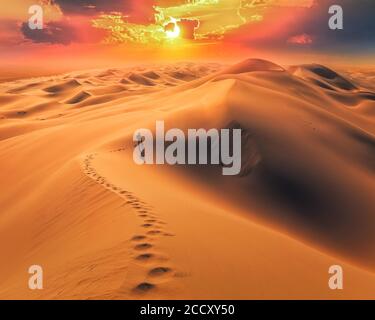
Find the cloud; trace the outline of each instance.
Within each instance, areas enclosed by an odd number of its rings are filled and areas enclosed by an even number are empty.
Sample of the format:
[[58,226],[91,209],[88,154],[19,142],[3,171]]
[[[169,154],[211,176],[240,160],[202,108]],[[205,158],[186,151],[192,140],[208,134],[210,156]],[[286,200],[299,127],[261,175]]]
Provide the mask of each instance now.
[[292,44],[303,45],[308,45],[313,43],[313,40],[311,36],[307,34],[301,34],[299,35],[293,36],[288,39],[287,42]]
[[66,16],[78,15],[83,16],[98,16],[102,14],[108,14],[117,13],[127,17],[127,21],[131,23],[147,24],[155,22],[154,16],[156,12],[154,8],[158,1],[154,0],[54,0],[61,10]]
[[199,22],[198,20],[188,19],[180,19],[182,20],[178,21],[178,26],[179,26],[181,31],[180,36],[181,38],[186,39],[194,40],[195,38],[195,31],[199,26]]
[[68,19],[46,22],[43,29],[39,30],[31,30],[28,25],[28,23],[23,23],[21,26],[21,32],[24,38],[30,40],[35,43],[44,43],[68,45],[72,43],[96,43],[101,41],[107,36],[107,32],[104,30],[99,30],[93,27],[91,20],[86,17],[76,16]]
[[[323,51],[327,52],[340,50],[355,51],[361,51],[375,48],[375,20],[372,15],[375,11],[375,1],[371,0],[363,0],[359,1],[347,0],[316,0],[312,7],[300,8],[274,8],[266,15],[264,20],[258,24],[251,24],[246,26],[233,35],[231,40],[238,41],[251,47],[270,48],[277,48],[306,47],[310,50]],[[330,17],[329,10],[329,6],[337,4],[342,5],[344,16],[344,30],[330,30],[328,23]]]
[[117,12],[123,12],[128,11],[131,7],[133,0],[55,0],[54,2],[59,5],[64,14],[95,15],[100,13]]
[[[315,5],[312,9],[311,16],[306,17],[305,21],[298,28],[309,34],[315,35],[317,39],[316,44],[317,46],[329,48],[336,45],[341,46],[348,46],[353,48],[360,47],[365,45],[374,44],[375,38],[375,33],[372,31],[375,30],[375,20],[373,17],[375,10],[375,1],[371,0],[362,0],[358,1],[348,0],[342,0],[338,1],[334,0],[317,0]],[[330,16],[328,12],[329,7],[334,4],[338,4],[342,6],[344,15],[344,30],[330,30],[328,27],[328,21]]]
[[[248,46],[264,48],[287,48],[306,47],[312,50],[333,50],[340,48],[351,50],[362,50],[368,48],[375,48],[375,20],[373,16],[375,5],[375,0],[315,0],[312,6],[310,0],[261,0],[257,1],[247,0],[201,0],[197,1],[177,0],[42,0],[57,7],[65,17],[46,21],[44,30],[31,30],[23,23],[21,30],[25,38],[37,42],[69,44],[73,42],[88,41],[92,38],[90,33],[95,34],[95,29],[100,29],[108,35],[111,43],[132,42],[138,43],[161,42],[165,37],[164,26],[172,16],[177,19],[181,30],[181,38],[204,42],[211,39],[218,41],[237,41]],[[330,30],[328,26],[329,15],[328,8],[334,4],[342,5],[344,12],[344,30]],[[79,26],[78,19],[86,23]],[[82,40],[82,33],[86,34]],[[96,37],[100,42],[101,37]]]
[[39,30],[40,29],[33,30],[29,28],[28,23],[23,23],[21,27],[21,31],[25,38],[31,40],[36,43],[62,44],[65,45],[78,41],[77,30],[71,25],[65,21],[52,21],[45,24],[44,28]]
[[154,7],[157,3],[157,0],[53,0],[60,8],[65,15],[74,15],[97,16],[101,14],[118,13],[128,16],[128,21],[134,23],[149,23],[154,21],[154,17],[155,11]]

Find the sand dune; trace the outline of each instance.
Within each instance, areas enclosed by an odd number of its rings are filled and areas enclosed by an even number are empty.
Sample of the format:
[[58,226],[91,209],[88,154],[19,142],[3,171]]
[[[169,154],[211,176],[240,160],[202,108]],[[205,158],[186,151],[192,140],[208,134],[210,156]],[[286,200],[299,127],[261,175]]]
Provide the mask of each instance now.
[[334,71],[326,67],[316,64],[312,64],[310,65],[304,65],[290,68],[289,71],[293,74],[297,76],[321,86],[326,89],[330,89],[335,91],[340,89],[347,91],[352,91],[357,90],[356,86],[348,80]]
[[43,89],[45,91],[51,93],[58,93],[63,92],[69,90],[73,88],[79,87],[81,85],[77,80],[73,79],[73,80],[66,81],[59,84],[47,87]]
[[[346,74],[318,64],[284,67],[260,59],[249,59],[232,66],[191,63],[76,72],[57,76],[3,82],[0,87],[0,171],[0,255],[8,262],[0,268],[0,298],[43,299],[152,299],[177,298],[238,299],[375,298],[375,93],[373,89],[373,72],[347,70]],[[169,128],[242,128],[242,169],[239,176],[221,176],[221,166],[137,166],[132,159],[134,130],[144,127],[153,129],[157,120],[163,120]],[[29,291],[27,268],[33,264],[41,264],[45,271],[45,290]],[[342,265],[345,272],[345,291],[330,291],[327,285],[329,265]]]

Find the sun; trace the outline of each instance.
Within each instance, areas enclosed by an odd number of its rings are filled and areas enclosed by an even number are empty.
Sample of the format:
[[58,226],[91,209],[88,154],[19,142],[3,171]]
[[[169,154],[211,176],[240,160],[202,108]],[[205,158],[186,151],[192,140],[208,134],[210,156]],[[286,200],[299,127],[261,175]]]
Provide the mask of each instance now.
[[180,26],[179,28],[176,18],[171,17],[169,22],[164,26],[165,28],[166,37],[169,39],[174,39],[179,37],[181,32]]

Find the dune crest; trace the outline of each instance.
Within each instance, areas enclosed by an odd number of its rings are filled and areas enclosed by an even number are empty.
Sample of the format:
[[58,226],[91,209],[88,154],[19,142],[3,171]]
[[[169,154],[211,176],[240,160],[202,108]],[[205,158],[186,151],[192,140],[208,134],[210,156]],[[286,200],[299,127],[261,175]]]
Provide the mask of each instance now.
[[221,73],[226,74],[238,74],[251,72],[262,71],[285,71],[285,69],[278,65],[266,60],[260,59],[248,59],[239,63],[224,69]]

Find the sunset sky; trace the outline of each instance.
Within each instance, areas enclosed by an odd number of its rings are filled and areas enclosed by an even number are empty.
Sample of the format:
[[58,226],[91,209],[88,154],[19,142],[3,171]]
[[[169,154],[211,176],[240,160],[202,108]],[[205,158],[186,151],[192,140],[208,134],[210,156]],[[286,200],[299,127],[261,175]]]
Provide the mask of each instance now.
[[[324,57],[354,59],[360,55],[363,61],[371,63],[375,52],[375,20],[373,16],[375,9],[375,1],[371,0],[195,0],[12,0],[11,7],[8,3],[0,5],[0,52],[1,66],[8,68],[26,67],[31,68],[57,68],[57,64],[71,68],[97,66],[143,60],[170,59],[236,59],[253,55],[294,59],[299,56],[302,60],[312,57]],[[340,4],[344,10],[344,30],[329,30],[328,25],[328,7],[333,4]],[[28,27],[29,7],[34,4],[41,4],[44,9],[44,28],[40,30],[32,30]]]

